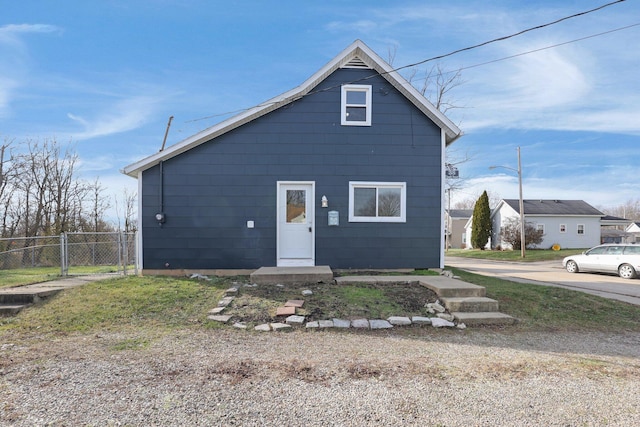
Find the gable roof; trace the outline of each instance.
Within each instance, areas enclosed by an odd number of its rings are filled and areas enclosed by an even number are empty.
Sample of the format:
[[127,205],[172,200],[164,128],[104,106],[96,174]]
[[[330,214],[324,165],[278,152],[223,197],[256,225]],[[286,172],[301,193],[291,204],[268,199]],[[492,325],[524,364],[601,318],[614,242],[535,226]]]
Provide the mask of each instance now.
[[442,113],[438,110],[416,89],[385,61],[360,40],[356,40],[338,55],[299,86],[273,98],[261,104],[248,109],[237,115],[221,122],[159,152],[125,167],[122,172],[136,178],[138,173],[151,167],[163,161],[178,155],[279,108],[297,100],[306,95],[333,72],[340,68],[355,68],[375,70],[445,132],[446,145],[450,144],[463,134],[461,130]]
[[[565,216],[593,216],[602,217],[604,214],[589,204],[581,200],[523,200],[524,212],[527,215]],[[503,199],[496,209],[496,211],[500,208],[503,203],[511,207],[516,213],[520,214],[519,203],[519,199]]]
[[473,214],[473,210],[469,209],[451,209],[448,213],[451,218],[466,219],[470,218]]

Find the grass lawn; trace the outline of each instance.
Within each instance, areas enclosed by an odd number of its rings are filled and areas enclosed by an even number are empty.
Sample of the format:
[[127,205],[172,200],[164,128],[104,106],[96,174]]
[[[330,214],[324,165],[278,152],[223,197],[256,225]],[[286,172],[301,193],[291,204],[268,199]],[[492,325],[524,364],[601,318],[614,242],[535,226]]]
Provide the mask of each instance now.
[[447,256],[460,257],[477,258],[502,261],[517,261],[524,262],[562,260],[566,256],[582,253],[585,249],[562,249],[558,251],[538,249],[527,249],[525,252],[525,258],[523,259],[519,250],[500,251],[494,250],[464,249],[451,249],[444,254]]
[[[61,278],[61,271],[60,267],[36,267],[31,268],[0,270],[0,289],[10,287],[20,286],[49,281]],[[82,275],[114,273],[118,271],[117,266],[105,265],[107,266],[73,266],[69,267],[68,274],[73,275]],[[134,266],[129,266],[129,271],[133,271]]]
[[[183,278],[126,276],[91,283],[65,291],[49,300],[24,310],[16,317],[0,319],[0,334],[40,334],[97,333],[101,331],[124,331],[142,328],[152,335],[176,329],[231,327],[207,320],[208,311],[216,306],[226,290],[235,283],[247,283],[247,278],[214,278],[210,281]],[[501,311],[520,319],[519,325],[507,327],[503,331],[640,331],[640,307],[566,289],[516,283],[494,278],[477,275],[453,269],[463,280],[486,287],[488,296],[499,301]],[[382,318],[391,315],[423,314],[423,304],[432,297],[426,288],[418,285],[390,285],[374,286],[365,283],[357,285],[314,285],[314,295],[302,298],[299,288],[262,285],[255,288],[242,288],[227,312],[251,324],[275,320],[275,309],[289,299],[305,299],[303,313],[311,319],[351,318],[355,317]],[[432,328],[408,328],[402,333],[415,334],[442,333]],[[142,343],[130,343],[134,347]]]

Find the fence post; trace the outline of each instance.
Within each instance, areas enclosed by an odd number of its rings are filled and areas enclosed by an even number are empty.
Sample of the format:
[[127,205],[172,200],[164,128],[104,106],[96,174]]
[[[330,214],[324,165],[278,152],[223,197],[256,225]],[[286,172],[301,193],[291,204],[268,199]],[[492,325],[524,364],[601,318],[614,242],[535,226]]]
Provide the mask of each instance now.
[[65,233],[61,233],[60,236],[60,256],[61,272],[61,276],[66,276],[68,271],[66,263],[66,255],[67,247],[66,242]]

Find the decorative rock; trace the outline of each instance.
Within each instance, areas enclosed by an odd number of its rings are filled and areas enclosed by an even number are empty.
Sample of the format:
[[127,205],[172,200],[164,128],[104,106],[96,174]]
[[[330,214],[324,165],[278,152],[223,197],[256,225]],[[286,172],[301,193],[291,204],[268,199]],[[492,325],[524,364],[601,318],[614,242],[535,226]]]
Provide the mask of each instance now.
[[404,326],[411,325],[412,321],[407,317],[396,316],[392,316],[387,319],[387,320],[391,325],[398,326]]
[[388,322],[387,320],[377,319],[373,319],[369,321],[371,330],[372,329],[384,329],[393,328],[393,325]]
[[233,301],[234,297],[229,296],[223,298],[218,302],[218,306],[221,307],[225,307],[229,305]]
[[319,328],[330,328],[334,327],[334,324],[332,320],[322,320],[318,321]]
[[288,316],[285,321],[285,323],[292,325],[301,325],[303,324],[305,320],[305,316],[294,315]]
[[241,322],[237,322],[233,324],[233,327],[240,329],[246,329],[247,327],[247,325]]
[[433,303],[431,303],[427,304],[427,309],[431,309],[436,311],[434,312],[443,313],[447,310],[442,306],[442,305],[437,302]]
[[318,321],[311,321],[306,324],[306,328],[318,328],[319,326],[319,325]]
[[285,286],[282,284],[276,284],[276,287],[282,288]]
[[446,313],[439,313],[438,312],[437,317],[451,322],[454,321],[455,317],[453,315]]
[[294,307],[299,308],[303,307],[304,303],[304,300],[289,300],[283,305],[286,307]]
[[214,314],[219,314],[227,307],[216,307],[209,311],[209,314],[216,315]]
[[207,317],[207,319],[219,322],[224,323],[228,322],[232,316],[228,315],[211,315]]
[[334,318],[333,321],[333,326],[337,328],[350,328],[351,324],[351,323],[349,320],[339,319]]
[[444,319],[438,318],[437,317],[431,319],[432,325],[434,327],[453,327],[456,325],[452,322],[448,321]]
[[234,295],[238,293],[238,288],[236,287],[232,287],[228,289],[225,292],[226,295]]
[[411,318],[413,324],[430,324],[432,323],[430,318],[428,317],[417,316],[413,316],[412,319]]
[[257,331],[265,332],[266,331],[271,331],[271,328],[269,324],[260,324],[262,325],[258,325],[253,328]]
[[278,307],[276,311],[276,316],[293,315],[297,314],[296,313],[296,307],[289,307],[283,306],[285,307]]
[[273,331],[277,331],[291,328],[291,325],[286,324],[282,323],[271,323],[270,326]]
[[459,323],[456,327],[459,329],[463,330],[466,329],[466,325],[463,323]]
[[205,280],[210,281],[212,280],[207,276],[197,273],[195,273],[190,276],[191,279]]
[[310,290],[303,290],[302,293],[303,296],[309,296],[313,294],[314,293]]
[[351,326],[354,328],[364,328],[368,329],[370,327],[369,322],[367,319],[356,319],[351,321]]

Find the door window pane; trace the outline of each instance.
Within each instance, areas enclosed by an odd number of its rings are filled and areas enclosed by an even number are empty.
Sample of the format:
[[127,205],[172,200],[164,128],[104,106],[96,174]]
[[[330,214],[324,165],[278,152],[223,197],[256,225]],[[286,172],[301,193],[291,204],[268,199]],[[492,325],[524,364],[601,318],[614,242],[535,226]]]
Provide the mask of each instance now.
[[286,213],[286,219],[287,223],[306,223],[306,190],[287,190]]

